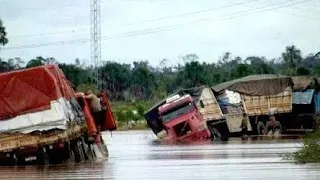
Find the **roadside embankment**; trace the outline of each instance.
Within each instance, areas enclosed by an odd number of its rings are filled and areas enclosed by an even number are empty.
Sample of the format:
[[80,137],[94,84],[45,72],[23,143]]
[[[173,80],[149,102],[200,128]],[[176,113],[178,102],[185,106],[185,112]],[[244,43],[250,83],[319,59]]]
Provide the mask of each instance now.
[[134,130],[141,130],[148,129],[148,126],[143,116],[146,110],[150,108],[154,103],[155,102],[149,101],[133,101],[129,102],[125,101],[114,101],[110,103],[115,117],[117,121],[117,130],[119,131]]

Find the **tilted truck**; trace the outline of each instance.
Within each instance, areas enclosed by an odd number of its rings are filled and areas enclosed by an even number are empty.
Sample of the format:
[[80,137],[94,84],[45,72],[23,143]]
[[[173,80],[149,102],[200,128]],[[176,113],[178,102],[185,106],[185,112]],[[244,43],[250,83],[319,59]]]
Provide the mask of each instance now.
[[201,115],[194,102],[194,101],[190,95],[186,95],[182,96],[176,95],[172,97],[167,99],[165,104],[159,107],[159,116],[164,126],[164,130],[157,134],[159,138],[171,140],[173,139],[178,140],[194,140],[208,138],[210,137],[210,133],[206,126],[206,123]]
[[[264,75],[253,75],[219,84],[212,87],[200,87],[181,90],[170,96],[172,97],[177,94],[182,95],[190,95],[195,103],[196,111],[200,112],[201,117],[196,117],[206,122],[205,128],[211,132],[209,137],[220,137],[239,136],[241,132],[241,124],[244,112],[248,115],[249,119],[248,124],[248,128],[249,134],[256,135],[264,135],[269,133],[271,123],[269,119],[275,118],[277,124],[280,124],[282,132],[289,133],[289,126],[301,127],[295,123],[294,118],[295,113],[292,108],[293,101],[292,92],[293,83],[291,77],[284,76],[273,74],[268,74]],[[169,103],[163,100],[150,109],[144,116],[147,121],[149,126],[158,137],[162,137],[166,133],[170,132],[162,119],[161,107]],[[236,99],[234,103],[229,103],[229,91],[233,96],[237,95]],[[176,122],[184,116],[182,115],[174,117]],[[199,130],[193,133],[201,134]],[[173,135],[173,139],[176,139]]]
[[[216,118],[214,114],[219,113],[220,110],[216,101],[210,88],[206,87],[196,87],[198,88],[183,89],[171,95],[167,98],[161,101],[155,105],[145,114],[145,118],[149,126],[157,136],[159,139],[174,140],[192,140],[207,139],[211,137],[211,133],[207,126],[205,119],[208,118]],[[203,114],[204,110],[208,113]],[[207,108],[210,107],[210,110]]]
[[[263,74],[259,75],[253,75],[222,83],[211,87],[220,104],[220,106],[223,110],[225,124],[227,129],[222,126],[215,125],[214,121],[210,122],[210,126],[214,126],[225,136],[238,136],[242,132],[240,127],[243,116],[242,115],[244,111],[249,117],[248,128],[248,133],[254,135],[263,135],[268,134],[271,129],[269,119],[275,117],[278,124],[284,125],[292,123],[291,115],[292,111],[292,87],[293,85],[291,77],[274,74]],[[221,101],[224,99],[228,91],[238,95],[239,104],[235,105],[229,103],[229,105],[222,105]]]
[[[69,161],[79,162],[88,159],[93,159],[99,157],[107,157],[108,152],[100,133],[98,130],[89,108],[89,100],[85,99],[83,93],[75,93],[61,70],[57,65],[46,65],[33,68],[18,70],[0,74],[0,165],[7,165],[44,164],[52,164],[61,163]],[[105,94],[100,95],[106,116],[100,130],[114,130],[116,127],[110,107]]]

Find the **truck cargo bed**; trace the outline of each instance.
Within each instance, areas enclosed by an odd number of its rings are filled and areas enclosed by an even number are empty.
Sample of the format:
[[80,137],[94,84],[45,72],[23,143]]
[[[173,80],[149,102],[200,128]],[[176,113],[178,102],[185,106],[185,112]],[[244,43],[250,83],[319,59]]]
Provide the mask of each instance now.
[[80,135],[84,133],[86,128],[85,124],[78,124],[74,123],[66,130],[60,130],[58,129],[49,131],[41,132],[33,132],[28,134],[16,133],[9,134],[9,133],[4,134],[0,134],[0,152],[8,152],[17,149],[25,147],[36,146],[43,146],[51,144],[58,142],[65,142],[80,136]]

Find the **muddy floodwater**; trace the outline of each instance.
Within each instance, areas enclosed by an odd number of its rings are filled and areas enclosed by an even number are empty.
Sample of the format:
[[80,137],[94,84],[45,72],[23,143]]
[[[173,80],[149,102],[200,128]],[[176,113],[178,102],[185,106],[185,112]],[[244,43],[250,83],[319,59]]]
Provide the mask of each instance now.
[[88,162],[75,165],[64,165],[45,167],[40,166],[18,167],[0,167],[0,179],[89,179],[98,179],[102,178],[106,179],[129,180],[135,179],[144,180],[177,180],[234,179],[299,179],[320,179],[320,165],[316,164],[298,165],[284,160],[280,157],[283,153],[297,151],[301,146],[301,140],[296,138],[267,139],[261,140],[255,139],[243,140],[236,138],[232,138],[225,142],[215,141],[204,141],[191,144],[176,144],[160,143],[155,141],[155,137],[151,131],[132,131],[128,132],[113,132],[112,137],[109,132],[104,134],[104,137],[107,142],[110,155],[109,159],[96,162]]

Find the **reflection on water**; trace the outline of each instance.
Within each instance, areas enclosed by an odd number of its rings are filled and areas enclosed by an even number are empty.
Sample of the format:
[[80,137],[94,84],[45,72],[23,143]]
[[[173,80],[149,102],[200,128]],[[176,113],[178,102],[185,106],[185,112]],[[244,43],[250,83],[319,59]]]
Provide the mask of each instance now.
[[97,179],[101,178],[108,179],[134,179],[145,180],[168,179],[172,180],[181,179],[188,179],[192,180],[203,179],[317,179],[320,175],[320,165],[296,165],[291,162],[283,160],[280,155],[287,152],[293,152],[301,147],[301,139],[296,137],[269,138],[267,137],[254,137],[247,140],[242,140],[238,138],[231,138],[226,141],[211,141],[207,140],[203,141],[189,143],[183,142],[177,143],[161,142],[154,140],[155,138],[151,131],[132,131],[128,132],[114,132],[112,138],[108,132],[104,136],[108,144],[110,155],[109,159],[96,162],[88,162],[75,165],[64,165],[44,167],[40,166],[18,167],[0,167],[0,179]]

